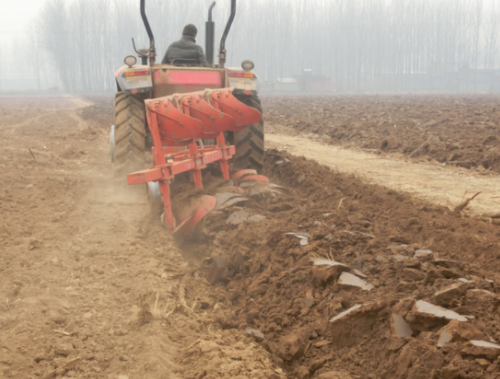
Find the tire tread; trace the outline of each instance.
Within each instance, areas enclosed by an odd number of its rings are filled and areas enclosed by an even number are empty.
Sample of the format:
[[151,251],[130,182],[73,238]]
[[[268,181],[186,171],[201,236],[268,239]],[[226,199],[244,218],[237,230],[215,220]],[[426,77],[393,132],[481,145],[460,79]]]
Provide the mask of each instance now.
[[[264,166],[264,155],[265,151],[264,138],[264,124],[262,120],[260,122],[249,126],[242,131],[234,132],[234,144],[236,148],[236,153],[234,159],[235,166],[239,169],[255,169],[260,173]],[[247,97],[238,99],[247,105],[256,109],[263,113],[260,100],[256,97]]]

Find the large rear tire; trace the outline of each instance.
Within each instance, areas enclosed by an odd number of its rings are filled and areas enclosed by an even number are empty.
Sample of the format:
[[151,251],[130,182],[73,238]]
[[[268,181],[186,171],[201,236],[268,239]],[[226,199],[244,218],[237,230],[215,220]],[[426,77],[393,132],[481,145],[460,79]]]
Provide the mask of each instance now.
[[114,173],[115,185],[122,186],[127,186],[126,175],[144,169],[145,161],[146,128],[145,121],[145,109],[143,100],[139,98],[119,92],[115,98],[115,129],[114,136],[115,140],[114,155]]
[[[259,174],[262,170],[264,165],[264,124],[262,119],[260,122],[249,126],[242,131],[234,132],[234,144],[236,149],[236,153],[234,157],[234,164],[237,169],[255,169]],[[238,97],[243,103],[258,110],[263,113],[261,102],[257,96],[246,96],[242,98]]]

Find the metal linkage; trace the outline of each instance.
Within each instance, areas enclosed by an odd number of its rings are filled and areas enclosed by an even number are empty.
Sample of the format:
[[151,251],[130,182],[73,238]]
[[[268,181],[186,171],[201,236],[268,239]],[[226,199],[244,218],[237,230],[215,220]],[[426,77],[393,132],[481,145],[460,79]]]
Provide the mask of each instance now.
[[[183,216],[184,222],[175,229],[175,224],[170,197],[170,182],[177,174],[185,172],[192,172],[193,177],[196,188],[203,189],[201,172],[208,164],[218,162],[225,180],[230,179],[228,160],[234,156],[236,147],[226,144],[223,132],[241,130],[251,124],[259,122],[262,117],[261,113],[255,109],[247,106],[234,97],[231,89],[218,89],[179,95],[174,95],[152,100],[146,100],[146,109],[147,119],[154,143],[152,151],[154,164],[151,168],[137,172],[128,175],[128,183],[132,185],[158,181],[163,200],[166,222],[172,230],[178,230],[191,221],[190,228],[215,207],[210,197],[202,197],[201,202],[193,208],[191,217]],[[217,145],[198,146],[196,139],[215,139]]]

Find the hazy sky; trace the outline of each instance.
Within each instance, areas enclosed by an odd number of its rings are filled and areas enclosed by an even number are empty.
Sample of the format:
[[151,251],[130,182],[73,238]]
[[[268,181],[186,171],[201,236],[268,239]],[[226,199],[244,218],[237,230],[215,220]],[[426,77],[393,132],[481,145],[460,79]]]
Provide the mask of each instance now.
[[43,4],[45,0],[0,0],[1,7],[2,11],[0,13],[0,32],[3,35],[13,32],[22,32],[33,17],[39,10]]
[[[29,23],[44,4],[45,0],[0,0],[1,9],[0,14],[0,41],[12,41],[13,37],[22,35],[26,30]],[[491,3],[499,0],[485,0],[485,4]],[[64,0],[68,2],[73,0]],[[218,0],[221,1],[229,1],[227,0]],[[238,0],[241,1],[249,1],[247,0]],[[348,2],[352,0],[344,0]],[[454,0],[448,0],[453,2]],[[168,2],[168,0],[163,1]]]
[[0,14],[0,42],[10,42],[17,36],[22,36],[25,31],[26,31],[30,21],[32,20],[43,4],[45,0],[0,0],[1,9]]

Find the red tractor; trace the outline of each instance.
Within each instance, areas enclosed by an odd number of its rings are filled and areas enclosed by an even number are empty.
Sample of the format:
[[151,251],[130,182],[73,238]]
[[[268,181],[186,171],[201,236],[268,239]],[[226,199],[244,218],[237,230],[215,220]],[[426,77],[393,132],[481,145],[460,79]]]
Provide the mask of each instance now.
[[[134,56],[126,56],[124,65],[115,74],[118,91],[115,100],[115,123],[111,132],[111,153],[116,183],[147,184],[151,198],[162,203],[166,221],[172,230],[193,227],[205,215],[215,208],[215,199],[205,195],[189,209],[172,210],[170,198],[170,185],[176,175],[189,172],[196,187],[202,189],[202,171],[208,164],[218,163],[225,179],[230,177],[228,161],[233,158],[235,168],[245,170],[236,173],[236,177],[244,177],[248,180],[267,181],[265,177],[258,175],[263,167],[264,145],[264,133],[261,104],[257,94],[260,87],[259,80],[253,71],[254,65],[251,61],[244,61],[241,68],[225,67],[226,57],[225,42],[236,13],[236,0],[231,0],[231,13],[220,42],[219,64],[213,64],[214,50],[214,24],[212,17],[213,2],[209,10],[209,19],[206,24],[206,53],[209,66],[203,67],[184,59],[175,60],[173,64],[155,64],[156,53],[154,37],[145,13],[145,0],[140,1],[140,11],[150,42],[149,50],[135,50],[142,61],[140,66]],[[152,152],[153,161],[150,169],[145,169],[145,151],[150,148]]]

